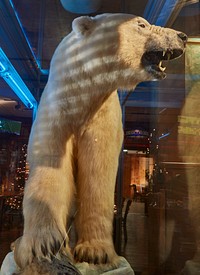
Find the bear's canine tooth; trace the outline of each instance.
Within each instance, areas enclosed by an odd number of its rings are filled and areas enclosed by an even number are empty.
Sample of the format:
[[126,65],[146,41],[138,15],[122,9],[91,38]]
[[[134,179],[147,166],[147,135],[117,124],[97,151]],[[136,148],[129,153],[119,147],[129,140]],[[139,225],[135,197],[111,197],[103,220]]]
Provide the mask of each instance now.
[[163,51],[163,58],[165,55],[166,51]]
[[158,66],[160,70],[164,72],[166,69],[166,67],[162,67],[162,61],[160,61]]
[[170,60],[171,54],[173,54],[173,50],[171,53],[167,53],[167,60]]

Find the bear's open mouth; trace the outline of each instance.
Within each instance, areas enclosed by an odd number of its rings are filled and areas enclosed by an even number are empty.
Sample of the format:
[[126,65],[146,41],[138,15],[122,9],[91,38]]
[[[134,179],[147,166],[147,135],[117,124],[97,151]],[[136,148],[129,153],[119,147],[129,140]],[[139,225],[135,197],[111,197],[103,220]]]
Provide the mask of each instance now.
[[166,72],[165,74],[166,67],[161,63],[164,61],[168,61],[176,58],[182,55],[183,54],[183,50],[181,49],[176,49],[172,50],[170,49],[166,49],[168,50],[156,51],[149,51],[144,53],[142,57],[142,63],[146,70],[151,73],[155,76],[159,78],[163,78],[166,76]]

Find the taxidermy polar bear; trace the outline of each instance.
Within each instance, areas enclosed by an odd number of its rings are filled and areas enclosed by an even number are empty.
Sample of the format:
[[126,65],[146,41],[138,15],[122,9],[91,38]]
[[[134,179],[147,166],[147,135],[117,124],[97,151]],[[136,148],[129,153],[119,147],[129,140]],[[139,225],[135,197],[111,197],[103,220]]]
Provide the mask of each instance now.
[[[30,175],[26,185],[23,204],[24,222],[24,232],[15,249],[15,258],[22,271],[26,266],[41,262],[46,259],[50,263],[55,257],[59,258],[66,256],[78,262],[84,261],[95,264],[106,264],[117,265],[118,259],[113,245],[112,236],[114,193],[119,154],[121,149],[123,134],[121,118],[121,110],[117,94],[117,88],[132,90],[139,82],[164,79],[166,74],[161,61],[177,58],[184,52],[185,45],[187,38],[185,34],[171,29],[151,25],[141,17],[125,14],[103,14],[92,18],[87,16],[77,18],[73,21],[72,32],[64,38],[54,53],[51,63],[48,82],[42,95],[37,115],[33,125],[28,147],[28,161],[30,165]],[[72,258],[68,242],[66,226],[73,199],[77,204],[77,214],[75,218],[78,241],[74,249]]]

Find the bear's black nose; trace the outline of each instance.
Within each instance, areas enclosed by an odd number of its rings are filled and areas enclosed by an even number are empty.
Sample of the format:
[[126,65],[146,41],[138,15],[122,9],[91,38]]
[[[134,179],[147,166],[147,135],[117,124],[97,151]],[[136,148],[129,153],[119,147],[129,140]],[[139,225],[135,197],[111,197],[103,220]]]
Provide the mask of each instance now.
[[181,32],[179,34],[178,32],[178,36],[184,41],[182,42],[187,42],[187,35]]

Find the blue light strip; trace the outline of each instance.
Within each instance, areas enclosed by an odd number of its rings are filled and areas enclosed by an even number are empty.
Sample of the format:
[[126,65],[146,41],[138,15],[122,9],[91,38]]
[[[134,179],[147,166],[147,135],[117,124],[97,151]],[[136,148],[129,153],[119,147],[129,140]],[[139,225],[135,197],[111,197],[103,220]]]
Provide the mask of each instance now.
[[0,47],[0,75],[7,83],[21,100],[25,105],[27,107],[31,109],[34,109],[34,113],[36,112],[37,108],[37,102],[36,100],[23,81],[11,63],[2,49]]
[[31,45],[27,36],[24,30],[21,22],[15,8],[13,3],[12,0],[9,0],[10,3],[12,7],[15,14],[17,20],[24,36],[28,46],[29,46],[31,52],[39,69],[40,71],[43,75],[47,75],[49,74],[49,70],[47,69],[42,69],[41,67],[41,63],[36,57],[32,49]]
[[143,16],[152,24],[153,24],[161,26],[165,26],[167,23],[175,7],[178,2],[178,0],[149,0],[146,6]]
[[6,69],[6,68],[2,63],[0,60],[0,73],[5,71]]
[[157,19],[155,24],[161,26],[165,26],[167,23],[176,5],[178,1],[176,0],[166,0],[164,4]]
[[146,18],[151,24],[155,23],[157,17],[158,17],[160,9],[163,5],[163,0],[148,0],[148,2],[147,3],[143,14],[144,18]]
[[163,134],[158,138],[159,140],[166,137],[170,135],[169,131],[168,133],[164,134]]

